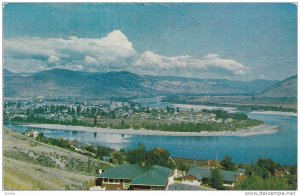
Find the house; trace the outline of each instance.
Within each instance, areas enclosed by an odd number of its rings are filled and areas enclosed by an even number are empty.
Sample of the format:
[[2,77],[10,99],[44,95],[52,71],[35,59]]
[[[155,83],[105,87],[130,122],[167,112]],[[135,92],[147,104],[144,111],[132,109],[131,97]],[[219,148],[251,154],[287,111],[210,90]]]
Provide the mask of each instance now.
[[32,134],[32,135],[35,139],[39,134],[39,132],[37,131],[33,131]]
[[239,174],[239,175],[244,176],[246,174],[246,170],[242,168],[238,168],[238,170],[237,170]]
[[168,185],[170,180],[172,180],[172,173],[173,173],[171,169],[155,165],[153,166],[144,166],[129,164],[125,164],[114,167],[108,169],[102,173],[99,173],[96,177],[96,186],[100,186],[102,189],[109,190],[165,190]]
[[76,139],[73,139],[70,143],[71,145],[76,146],[77,146],[78,142]]
[[283,177],[283,172],[281,170],[277,170],[277,168],[274,173],[274,176],[277,177]]
[[176,169],[175,168],[173,174],[174,172],[174,178],[179,178],[186,175],[186,171],[183,171]]
[[207,181],[207,180],[210,176],[210,170],[209,168],[201,167],[193,167],[188,170],[187,175],[183,176],[181,179],[183,184],[188,184],[192,185],[192,184],[197,186],[201,184],[203,182]]
[[36,138],[39,134],[39,132],[32,130],[31,131],[27,131],[25,132],[25,136],[32,137]]
[[[192,167],[194,168],[190,168],[186,176],[184,176],[181,178],[183,183],[185,183],[189,182],[189,184],[193,183],[195,185],[203,183],[206,183],[210,176],[211,175],[210,168],[200,167]],[[223,177],[223,186],[226,187],[234,187],[235,185],[235,183],[239,174],[239,172],[229,171],[220,170]]]
[[170,181],[172,181],[172,173],[173,173],[171,169],[163,167],[156,165],[154,165],[146,172],[144,174],[133,179],[130,186],[130,189],[137,190],[165,190]]
[[221,170],[221,174],[223,177],[223,186],[226,187],[232,187],[232,188],[234,187],[237,180],[238,174],[240,173],[232,171],[227,171]]

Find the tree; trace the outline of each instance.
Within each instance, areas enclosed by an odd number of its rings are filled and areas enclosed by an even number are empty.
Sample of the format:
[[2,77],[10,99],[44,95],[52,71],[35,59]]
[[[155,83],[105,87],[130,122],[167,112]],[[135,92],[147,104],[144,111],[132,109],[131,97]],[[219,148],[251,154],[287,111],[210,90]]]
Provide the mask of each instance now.
[[203,178],[202,180],[202,184],[207,185],[210,183],[210,179],[208,178]]
[[221,173],[219,169],[213,169],[211,170],[210,185],[214,188],[219,189],[223,188],[223,175],[222,177]]
[[269,177],[265,179],[257,175],[252,175],[254,176],[250,176],[239,182],[238,183],[236,187],[237,190],[290,190],[295,189],[295,187],[289,186],[286,178],[283,178]]
[[191,166],[188,164],[184,162],[180,162],[176,164],[176,168],[181,171],[188,171],[189,170]]
[[97,132],[94,132],[93,134],[95,139],[97,136]]
[[277,163],[276,163],[270,159],[259,159],[257,162],[257,166],[261,168],[265,169],[271,173],[273,176],[274,174],[276,169],[280,169],[282,167]]
[[42,132],[38,134],[37,139],[39,141],[43,140],[45,138],[43,132]]
[[155,148],[151,150],[147,153],[146,160],[146,164],[151,165],[169,166],[169,159],[170,155],[168,151],[164,149],[159,148]]
[[136,164],[140,164],[144,162],[145,162],[146,158],[146,150],[143,148],[137,148],[137,149],[129,151],[128,150],[127,156],[127,160],[129,163]]
[[78,115],[81,111],[81,107],[79,106],[77,106],[76,111]]
[[118,151],[120,152],[115,152],[112,156],[113,162],[118,163],[116,164],[120,164],[124,163],[125,159],[125,155],[124,152],[122,152]]
[[292,166],[290,169],[290,173],[293,175],[297,174],[297,166]]
[[97,145],[96,151],[96,155],[101,158],[104,156],[109,156],[114,150],[108,147],[98,146]]
[[236,168],[233,162],[231,157],[225,156],[223,160],[222,159],[221,164],[225,169],[226,170],[232,171],[236,170]]
[[97,126],[97,117],[95,117],[94,120],[94,126]]

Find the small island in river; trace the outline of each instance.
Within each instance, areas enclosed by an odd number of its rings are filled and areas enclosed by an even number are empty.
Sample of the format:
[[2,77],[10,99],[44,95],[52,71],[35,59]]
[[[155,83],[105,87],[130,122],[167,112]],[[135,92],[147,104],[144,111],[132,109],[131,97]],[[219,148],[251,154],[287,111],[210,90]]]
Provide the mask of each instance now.
[[21,115],[16,115],[12,118],[5,114],[6,121],[29,124],[30,127],[37,127],[42,128],[70,130],[75,130],[82,131],[86,130],[99,131],[109,133],[115,133],[151,135],[176,135],[180,136],[199,135],[238,135],[253,132],[253,129],[256,135],[258,130],[263,129],[263,131],[274,132],[274,127],[270,128],[263,124],[263,121],[248,118],[246,114],[237,112],[233,113],[223,110],[214,110],[203,109],[200,111],[194,111],[192,107],[190,110],[182,110],[178,107],[174,108],[168,106],[164,108],[151,108],[132,102],[124,102],[113,107],[110,105],[102,105],[88,107],[79,105],[78,106],[62,105],[58,106],[49,104],[37,107],[32,105]]
[[117,134],[141,135],[145,135],[166,136],[241,136],[239,137],[256,135],[269,134],[276,133],[278,130],[278,126],[272,126],[264,124],[249,128],[244,129],[240,129],[236,131],[212,131],[190,132],[177,132],[167,131],[147,130],[143,129],[137,130],[131,128],[125,129],[115,129],[109,128],[91,127],[79,126],[52,124],[25,124],[21,126],[24,126],[34,128],[51,129],[60,130],[77,131],[96,132],[100,133]]

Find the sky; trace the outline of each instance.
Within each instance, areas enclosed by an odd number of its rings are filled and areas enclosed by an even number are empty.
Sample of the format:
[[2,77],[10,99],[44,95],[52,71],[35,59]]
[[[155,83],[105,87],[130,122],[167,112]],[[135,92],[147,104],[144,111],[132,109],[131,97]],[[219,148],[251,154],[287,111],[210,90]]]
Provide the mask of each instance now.
[[206,3],[126,3],[120,4],[106,3],[72,4],[54,3],[50,4],[42,3],[27,4],[21,3],[9,3],[3,9],[3,50],[4,68],[17,73],[34,72],[57,68],[91,72],[128,71],[143,75],[162,75],[217,79],[224,78],[235,80],[249,80],[258,79],[281,80],[296,74],[297,70],[297,8],[295,4],[287,3],[273,3],[263,4],[247,3],[243,4],[223,3],[210,4]]

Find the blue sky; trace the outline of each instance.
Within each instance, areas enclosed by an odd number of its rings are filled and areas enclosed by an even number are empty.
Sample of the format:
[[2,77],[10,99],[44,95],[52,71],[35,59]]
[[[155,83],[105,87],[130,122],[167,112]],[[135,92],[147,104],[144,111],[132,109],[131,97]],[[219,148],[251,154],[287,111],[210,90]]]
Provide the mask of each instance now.
[[227,78],[235,80],[249,80],[258,78],[271,79],[283,79],[297,73],[297,7],[293,4],[206,4],[202,3],[184,4],[173,3],[169,4],[30,4],[16,4],[10,3],[4,9],[4,68],[16,72],[34,72],[47,69],[58,68],[97,72],[126,70],[140,74],[163,75],[172,75],[202,78]]

